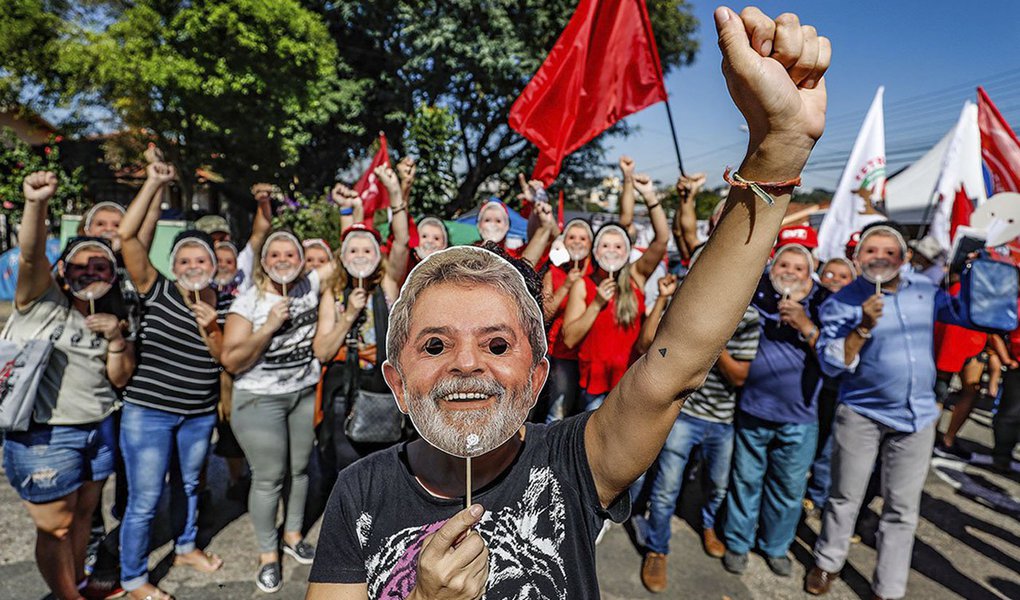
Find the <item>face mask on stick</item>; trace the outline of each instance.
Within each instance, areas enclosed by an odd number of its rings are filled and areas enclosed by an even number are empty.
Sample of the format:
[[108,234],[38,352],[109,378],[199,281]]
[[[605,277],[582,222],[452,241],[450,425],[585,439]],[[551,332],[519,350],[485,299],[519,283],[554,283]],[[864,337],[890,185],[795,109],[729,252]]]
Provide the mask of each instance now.
[[[263,270],[270,279],[282,287],[282,295],[288,297],[287,286],[301,275],[305,261],[302,243],[292,234],[285,231],[278,231],[269,235],[263,246],[261,259]],[[291,242],[296,250],[296,264],[285,260],[279,260],[271,266],[267,266],[266,259],[270,246],[278,240]]]
[[[90,314],[95,314],[95,300],[102,297],[111,290],[116,278],[116,268],[112,250],[100,242],[84,242],[77,245],[65,258],[64,271],[64,277],[70,292],[75,297],[89,302]],[[103,252],[103,256],[90,256],[85,264],[74,264],[78,256],[84,251],[98,251]]]
[[[520,383],[509,386],[488,373],[468,376],[451,376],[438,380],[425,389],[415,389],[405,379],[404,392],[404,406],[416,429],[426,442],[447,454],[466,459],[467,498],[470,506],[471,459],[486,454],[506,443],[522,426],[535,402],[537,391],[530,376]],[[425,268],[446,253],[457,253],[458,260],[470,260],[468,253],[486,253],[487,259],[493,256],[484,249],[472,247],[456,247],[436,253],[415,267],[409,275],[408,281],[413,281],[418,271]],[[499,356],[510,351],[510,344],[499,335],[486,341],[488,353]],[[437,336],[424,340],[423,351],[431,356],[442,356],[446,343]],[[529,305],[520,307],[521,318],[542,321],[542,313],[535,300],[528,295]],[[524,278],[507,262],[505,268],[514,274],[521,289],[527,289]],[[402,310],[400,303],[407,301],[401,296],[393,308],[394,312]],[[541,338],[541,348],[528,350],[546,353],[545,340]]]

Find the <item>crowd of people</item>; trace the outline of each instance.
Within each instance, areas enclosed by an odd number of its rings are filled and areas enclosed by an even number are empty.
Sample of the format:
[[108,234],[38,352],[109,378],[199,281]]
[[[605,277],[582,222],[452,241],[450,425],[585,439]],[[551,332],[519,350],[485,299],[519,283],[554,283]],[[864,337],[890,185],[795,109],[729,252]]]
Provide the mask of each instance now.
[[[36,563],[55,598],[169,599],[147,573],[153,526],[164,488],[169,488],[176,566],[213,573],[224,561],[196,546],[200,492],[211,452],[227,460],[231,491],[242,487],[250,469],[247,509],[254,529],[255,585],[266,593],[281,589],[283,554],[312,567],[309,598],[422,597],[440,587],[470,597],[534,591],[529,597],[593,596],[595,539],[613,522],[631,517],[644,552],[640,579],[653,593],[666,590],[671,520],[695,459],[707,476],[701,526],[704,549],[733,573],[745,572],[750,551],[759,550],[776,576],[791,576],[790,547],[804,511],[822,520],[806,591],[824,595],[844,565],[861,508],[875,492],[883,498],[873,590],[876,598],[904,597],[923,483],[932,450],[959,457],[956,435],[979,392],[982,371],[1018,366],[1020,337],[975,333],[955,292],[959,272],[947,272],[927,241],[910,242],[895,222],[875,223],[848,240],[846,255],[818,264],[815,232],[805,223],[782,223],[793,185],[821,129],[829,42],[795,20],[721,9],[715,14],[733,97],[747,118],[755,142],[728,197],[711,218],[707,244],[698,234],[694,202],[705,176],[680,177],[672,226],[653,181],[624,156],[619,219],[596,228],[583,218],[557,224],[539,181],[521,182],[529,235],[521,246],[510,244],[508,206],[491,200],[478,209],[479,250],[453,249],[443,220],[427,215],[412,222],[415,163],[408,158],[373,172],[389,196],[387,238],[365,222],[360,196],[340,183],[329,194],[341,216],[341,247],[272,227],[272,186],[257,183],[252,233],[240,251],[224,218],[208,215],[174,239],[167,277],[148,258],[164,188],[176,178],[174,167],[157,158],[148,164],[146,181],[127,209],[111,202],[94,205],[53,269],[44,256],[48,202],[60,184],[51,172],[32,173],[24,180],[25,216],[19,230],[21,262],[9,340],[50,339],[55,350],[42,378],[29,431],[6,433],[3,465],[37,528]],[[474,463],[476,503],[464,508],[464,461],[425,444],[415,430],[453,422],[446,413],[490,410],[488,397],[529,408],[527,426]],[[996,465],[1007,467],[1020,427],[1020,371],[1006,370],[996,422]],[[325,471],[328,502],[318,549],[303,537],[312,454]],[[85,560],[91,531],[104,531],[99,503],[104,481],[117,473],[116,529],[105,533],[89,578]],[[936,441],[936,426],[954,373],[964,386],[947,431]],[[642,240],[634,221],[640,198],[652,232]],[[774,94],[799,107],[799,116],[764,99]],[[761,60],[786,66],[755,79]],[[119,573],[116,584],[98,581],[103,568]],[[768,30],[769,50],[747,32]],[[962,355],[956,339],[980,336]],[[781,134],[774,132],[776,115],[789,121]],[[443,386],[442,372],[460,382]]]

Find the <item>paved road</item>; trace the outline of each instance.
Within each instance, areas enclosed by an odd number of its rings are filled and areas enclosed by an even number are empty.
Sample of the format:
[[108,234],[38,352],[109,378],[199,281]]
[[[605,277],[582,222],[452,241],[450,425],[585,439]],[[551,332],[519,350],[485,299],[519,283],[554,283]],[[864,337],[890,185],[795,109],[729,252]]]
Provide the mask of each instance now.
[[[909,589],[911,598],[1020,599],[1020,476],[1000,477],[979,466],[935,461],[927,479]],[[792,551],[796,563],[793,577],[781,580],[770,573],[761,558],[753,555],[747,573],[740,577],[725,573],[719,561],[703,555],[697,532],[697,493],[686,491],[673,524],[673,541],[669,567],[670,589],[657,597],[643,590],[639,577],[641,558],[624,527],[613,526],[597,550],[602,598],[702,598],[767,599],[805,598],[802,588],[805,570],[810,564],[810,548],[818,531],[818,522],[803,522]],[[155,538],[164,542],[152,554],[151,568],[160,585],[181,600],[265,598],[254,586],[255,547],[253,530],[242,505],[224,498],[226,475],[221,459],[212,459],[208,479],[209,493],[202,516],[200,542],[226,559],[224,568],[213,574],[199,574],[182,568],[170,569],[171,546],[163,512]],[[33,557],[34,532],[30,520],[10,486],[1,481],[0,494],[0,600],[37,600],[46,596],[46,588],[36,570]],[[836,584],[830,597],[837,599],[870,598],[868,583],[874,564],[874,535],[866,532],[862,543],[854,545],[842,580]],[[285,600],[303,598],[308,569],[286,559],[284,563],[286,585],[274,598]],[[987,451],[991,438],[987,414],[980,411],[962,431],[971,449]],[[112,492],[112,482],[104,496],[108,510]],[[309,535],[314,540],[319,532],[315,524]],[[876,500],[871,509],[881,510]]]

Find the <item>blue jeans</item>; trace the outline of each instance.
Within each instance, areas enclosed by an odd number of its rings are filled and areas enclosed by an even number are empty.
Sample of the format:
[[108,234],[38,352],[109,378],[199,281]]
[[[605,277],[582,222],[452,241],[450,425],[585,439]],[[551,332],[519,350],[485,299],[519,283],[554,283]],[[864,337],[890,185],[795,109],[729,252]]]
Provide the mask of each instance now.
[[711,490],[702,511],[702,527],[708,529],[713,527],[716,513],[726,496],[733,448],[733,425],[711,422],[681,413],[673,425],[664,447],[658,458],[658,473],[654,481],[649,501],[647,544],[649,550],[665,554],[669,553],[670,524],[683,483],[683,474],[692,450],[696,445],[701,445],[701,453],[711,481]]
[[722,532],[727,549],[738,554],[746,554],[754,544],[757,531],[757,546],[768,556],[785,556],[794,538],[807,482],[807,473],[815,453],[818,427],[817,422],[801,424],[772,422],[738,411],[736,421],[732,479],[727,502],[727,518]]
[[218,418],[215,412],[190,417],[127,403],[122,408],[120,444],[124,459],[128,485],[128,499],[120,533],[121,555],[121,586],[128,591],[136,589],[148,582],[148,559],[150,544],[150,525],[156,513],[168,471],[170,472],[171,517],[175,538],[175,553],[184,554],[194,551],[197,532],[198,485],[200,474],[209,450],[212,431]]
[[807,491],[807,498],[811,500],[819,510],[823,510],[828,500],[831,483],[831,462],[833,443],[833,439],[830,434],[825,440],[823,445],[810,468],[811,476]]
[[549,406],[545,422],[549,424],[574,415],[580,412],[579,401],[580,392],[579,383],[579,369],[577,360],[563,359],[549,357],[550,365],[549,383],[547,385],[549,393]]
[[584,408],[584,411],[592,411],[601,406],[608,395],[608,393],[593,395],[582,389],[581,394],[581,402]]

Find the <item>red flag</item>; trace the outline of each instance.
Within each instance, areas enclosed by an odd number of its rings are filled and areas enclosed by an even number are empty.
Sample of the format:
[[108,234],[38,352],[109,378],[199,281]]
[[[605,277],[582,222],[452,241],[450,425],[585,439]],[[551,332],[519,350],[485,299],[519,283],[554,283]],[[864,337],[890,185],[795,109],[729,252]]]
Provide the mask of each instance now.
[[1006,192],[1020,192],[1020,142],[1011,127],[1003,117],[982,87],[978,87],[978,120],[981,138],[982,157],[992,176],[993,193]]
[[581,0],[574,14],[544,62],[512,107],[509,116],[509,125],[538,147],[540,154],[533,176],[549,185],[558,173],[563,158],[586,143],[621,119],[650,105],[667,99],[660,62],[644,0]]
[[372,227],[374,212],[378,209],[389,205],[389,197],[385,187],[379,183],[374,173],[376,167],[390,164],[386,139],[384,134],[380,131],[379,138],[379,147],[369,166],[355,185],[354,190],[361,196],[365,217],[364,223]]
[[957,229],[960,225],[969,226],[971,215],[974,210],[973,203],[966,193],[966,189],[961,185],[956,193],[952,208],[950,228],[950,240],[955,239],[955,234]]
[[561,232],[565,224],[564,219],[564,193],[562,189],[560,189],[558,197],[558,201],[557,222]]

